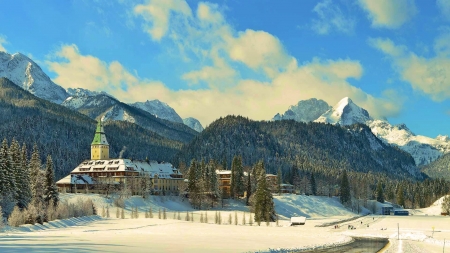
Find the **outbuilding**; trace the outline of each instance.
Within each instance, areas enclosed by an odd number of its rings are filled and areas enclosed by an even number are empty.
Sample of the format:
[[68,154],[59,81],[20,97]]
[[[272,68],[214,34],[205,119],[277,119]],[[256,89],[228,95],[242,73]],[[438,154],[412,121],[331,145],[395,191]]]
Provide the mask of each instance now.
[[291,217],[291,226],[298,225],[305,225],[306,219],[306,217],[302,216],[298,217]]

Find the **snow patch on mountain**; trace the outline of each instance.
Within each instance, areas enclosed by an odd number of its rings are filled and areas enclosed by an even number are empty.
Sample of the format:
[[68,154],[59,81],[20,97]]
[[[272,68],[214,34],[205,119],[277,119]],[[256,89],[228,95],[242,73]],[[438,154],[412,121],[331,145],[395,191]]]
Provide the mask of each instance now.
[[179,123],[183,123],[183,121],[181,117],[176,113],[176,111],[167,104],[156,99],[157,100],[152,100],[150,101],[148,100],[144,102],[138,102],[131,104],[130,105],[140,109],[146,111],[159,118],[160,118],[174,122]]
[[364,109],[358,106],[357,106],[350,98],[346,97],[339,101],[337,105],[323,114],[316,120],[314,122],[334,124],[345,125],[351,125],[356,123],[360,123],[364,124],[368,121],[372,120],[368,112]]
[[200,122],[197,119],[190,117],[188,118],[183,119],[183,123],[193,129],[198,132],[202,132],[204,129]]
[[[444,154],[450,152],[450,141],[448,136],[439,136],[435,139],[420,135],[416,135],[404,124],[392,125],[385,120],[374,120],[366,110],[356,105],[350,98],[347,97],[343,99],[331,109],[318,118],[315,122],[345,125],[349,125],[359,123],[368,125],[374,135],[385,143],[392,144],[411,154],[415,161],[416,165],[425,165],[437,159]],[[376,144],[371,142],[372,148],[376,148]]]
[[135,123],[136,121],[136,119],[125,111],[123,108],[117,105],[114,105],[112,108],[105,112],[105,113],[101,118],[102,121],[116,120],[117,121],[126,121],[131,123]]
[[68,88],[67,91],[68,94],[73,97],[84,97],[95,96],[100,94],[104,94],[108,95],[107,93],[103,92],[92,91],[87,89],[79,88]]
[[71,97],[73,96],[69,97],[61,104],[64,106],[69,108],[73,110],[76,110],[83,106],[89,99],[89,97]]
[[7,78],[20,87],[28,91],[36,96],[58,104],[62,103],[68,96],[67,92],[61,87],[53,82],[42,70],[36,63],[26,56],[20,53],[12,54],[12,55],[5,52],[0,52],[0,77],[4,77]]
[[367,124],[378,138],[388,143],[396,145],[401,149],[411,154],[415,160],[417,166],[426,165],[442,156],[444,154],[450,152],[450,141],[445,138],[438,138],[434,139],[426,136],[416,135],[407,128],[404,124],[396,125],[392,125],[385,121],[376,120],[367,123]]
[[325,101],[315,98],[311,98],[311,99],[299,101],[296,105],[290,106],[288,110],[281,116],[278,112],[272,119],[273,121],[280,120],[287,120],[292,119],[299,122],[308,122],[313,121],[324,113],[331,108]]

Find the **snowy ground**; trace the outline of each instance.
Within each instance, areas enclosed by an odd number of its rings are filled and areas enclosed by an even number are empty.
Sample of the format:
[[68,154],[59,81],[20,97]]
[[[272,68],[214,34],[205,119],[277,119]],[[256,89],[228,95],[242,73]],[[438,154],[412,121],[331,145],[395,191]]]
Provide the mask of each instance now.
[[[352,236],[383,237],[390,238],[391,246],[384,252],[442,252],[444,238],[450,238],[450,218],[425,214],[432,213],[434,207],[418,210],[416,215],[407,217],[381,216],[368,216],[342,224],[338,230],[332,227],[315,227],[315,225],[348,218],[354,215],[341,206],[335,198],[288,195],[275,196],[276,211],[282,219],[277,227],[275,222],[266,227],[267,223],[249,225],[250,212],[240,201],[226,201],[224,208],[217,208],[207,211],[194,211],[187,202],[175,197],[152,197],[148,199],[133,197],[126,201],[126,219],[116,219],[116,208],[112,206],[113,200],[98,195],[62,194],[61,199],[74,202],[78,198],[91,198],[101,213],[102,206],[110,206],[110,218],[100,218],[95,216],[69,220],[52,222],[43,226],[26,226],[16,229],[8,228],[4,233],[0,233],[0,252],[170,252],[246,252],[267,251],[280,248],[301,249],[312,249],[326,245],[330,246],[349,242]],[[305,226],[288,227],[288,217],[302,215],[309,217]],[[139,219],[130,219],[131,206],[138,206],[140,212]],[[223,225],[214,224],[215,211],[220,211]],[[146,219],[143,212],[152,207],[154,219]],[[158,210],[167,209],[167,219],[158,219]],[[208,214],[208,224],[200,223],[201,214]],[[194,222],[185,220],[186,212],[194,215]],[[397,222],[400,228],[400,241],[397,241]],[[348,225],[353,225],[356,230],[348,230]],[[234,225],[236,213],[238,217],[238,225]],[[232,217],[232,225],[228,224],[230,213]],[[450,241],[445,249],[450,251]],[[242,224],[244,215],[246,223]]]

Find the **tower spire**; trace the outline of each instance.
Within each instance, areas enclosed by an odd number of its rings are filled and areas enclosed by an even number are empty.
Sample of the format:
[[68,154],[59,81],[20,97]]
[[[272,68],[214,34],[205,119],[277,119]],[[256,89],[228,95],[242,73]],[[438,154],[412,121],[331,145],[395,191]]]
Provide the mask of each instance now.
[[94,138],[91,144],[91,159],[94,160],[109,159],[109,145],[106,138],[103,126],[101,120],[99,120],[97,124],[97,125],[95,133]]

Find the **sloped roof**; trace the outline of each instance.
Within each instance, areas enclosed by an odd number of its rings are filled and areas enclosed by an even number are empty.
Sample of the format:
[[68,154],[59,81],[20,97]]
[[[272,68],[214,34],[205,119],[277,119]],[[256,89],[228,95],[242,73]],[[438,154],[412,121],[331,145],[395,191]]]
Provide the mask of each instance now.
[[159,178],[172,178],[172,175],[183,175],[171,164],[166,162],[148,161],[150,162],[142,161],[132,161],[129,159],[111,159],[107,160],[86,160],[76,167],[71,173],[78,173],[91,172],[95,171],[98,172],[99,170],[107,172],[121,172],[125,171],[142,172],[149,174],[152,178],[156,176]]
[[93,141],[92,141],[91,145],[109,145],[106,139],[106,138],[103,126],[101,122],[102,121],[98,121],[98,123],[96,129],[96,130]]

